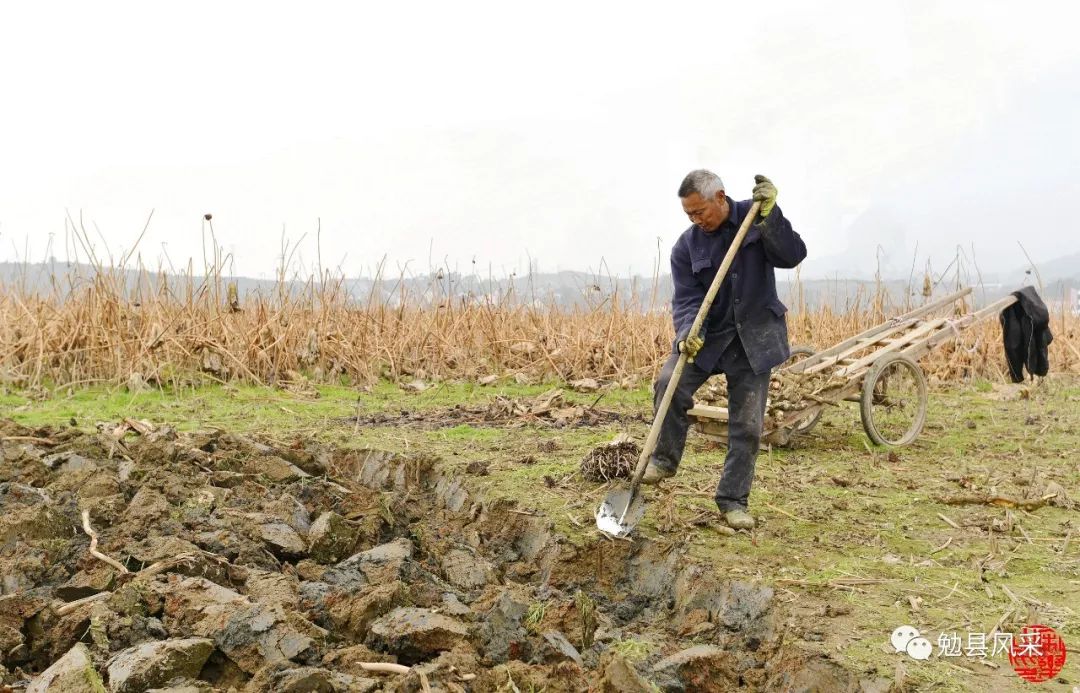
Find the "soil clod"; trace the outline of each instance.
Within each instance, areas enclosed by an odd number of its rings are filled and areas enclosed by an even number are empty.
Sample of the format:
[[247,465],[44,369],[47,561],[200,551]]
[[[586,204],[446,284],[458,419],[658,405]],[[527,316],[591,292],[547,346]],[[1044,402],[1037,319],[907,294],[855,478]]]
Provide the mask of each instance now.
[[[0,686],[31,681],[29,690],[83,692],[161,690],[176,693],[283,691],[559,690],[563,691],[724,690],[738,684],[762,689],[771,664],[786,656],[770,589],[753,583],[725,581],[675,547],[644,538],[613,543],[597,536],[575,544],[557,532],[551,518],[504,498],[486,498],[470,485],[475,480],[430,457],[257,440],[224,432],[178,434],[167,427],[135,422],[83,434],[68,428],[10,432],[34,440],[2,441],[0,540]],[[601,479],[626,476],[638,457],[637,446],[624,436],[603,447],[587,477]],[[557,391],[531,403],[529,416],[550,416],[566,405]]]

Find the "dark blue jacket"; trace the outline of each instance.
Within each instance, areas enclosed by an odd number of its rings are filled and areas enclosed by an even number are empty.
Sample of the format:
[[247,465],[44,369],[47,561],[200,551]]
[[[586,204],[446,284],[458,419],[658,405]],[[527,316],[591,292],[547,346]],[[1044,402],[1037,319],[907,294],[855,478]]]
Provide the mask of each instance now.
[[[736,336],[740,338],[754,372],[761,374],[784,362],[790,355],[785,315],[787,309],[776,294],[774,268],[793,268],[807,256],[805,244],[776,205],[766,219],[751,226],[715,298],[702,330],[704,345],[694,360],[701,369],[712,371],[723,352]],[[739,227],[752,204],[751,200],[736,202],[729,200],[731,211],[728,218],[716,231],[707,234],[695,224],[682,233],[671,251],[671,267],[674,286],[673,303],[673,320],[678,341],[686,338],[707,291]]]

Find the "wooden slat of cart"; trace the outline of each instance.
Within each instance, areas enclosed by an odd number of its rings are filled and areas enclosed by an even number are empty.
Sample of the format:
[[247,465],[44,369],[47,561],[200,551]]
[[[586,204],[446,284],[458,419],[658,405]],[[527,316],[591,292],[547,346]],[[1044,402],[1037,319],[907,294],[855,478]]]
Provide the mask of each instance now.
[[908,332],[892,343],[882,347],[844,367],[837,370],[835,374],[837,377],[848,378],[860,377],[874,362],[890,353],[901,351],[904,346],[916,343],[937,330],[946,324],[947,318],[940,318],[924,323],[915,329]]
[[894,328],[904,323],[913,324],[920,318],[948,305],[966,296],[973,290],[969,287],[944,297],[939,300],[895,317],[839,343],[830,348],[814,354],[784,369],[793,372],[804,372],[809,368],[831,357],[836,356],[856,345],[869,346],[878,341],[886,331],[892,333]]
[[1017,301],[1015,296],[1009,295],[971,314],[950,321],[934,334],[922,340],[903,349],[901,353],[915,360],[919,360],[940,343],[951,337],[959,336],[959,332],[1003,310]]
[[[700,433],[714,441],[728,444],[728,430],[726,418],[722,419],[717,419],[705,417],[700,417],[696,424]],[[791,429],[769,427],[763,430],[760,444],[762,448],[772,445],[784,446],[789,442],[791,435]],[[718,408],[709,407],[713,410]]]
[[[835,366],[845,361],[861,352],[877,346],[884,341],[886,346],[894,343],[898,340],[906,342],[904,331],[920,324],[922,318],[913,318],[897,324],[885,331],[847,349],[808,368],[797,371],[809,374],[819,372]],[[886,340],[893,335],[899,335],[897,340]]]
[[688,415],[721,420],[726,421],[728,417],[728,408],[720,407],[709,405],[696,405],[688,411]]

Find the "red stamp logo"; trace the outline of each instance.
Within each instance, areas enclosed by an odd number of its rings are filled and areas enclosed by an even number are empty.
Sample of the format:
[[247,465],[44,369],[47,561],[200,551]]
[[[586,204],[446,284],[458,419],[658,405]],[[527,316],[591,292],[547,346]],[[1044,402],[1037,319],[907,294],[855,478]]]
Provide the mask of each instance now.
[[1015,636],[1009,652],[1009,660],[1017,674],[1029,682],[1038,683],[1046,681],[1057,676],[1063,668],[1066,658],[1066,647],[1064,642],[1054,629],[1043,625],[1025,625]]

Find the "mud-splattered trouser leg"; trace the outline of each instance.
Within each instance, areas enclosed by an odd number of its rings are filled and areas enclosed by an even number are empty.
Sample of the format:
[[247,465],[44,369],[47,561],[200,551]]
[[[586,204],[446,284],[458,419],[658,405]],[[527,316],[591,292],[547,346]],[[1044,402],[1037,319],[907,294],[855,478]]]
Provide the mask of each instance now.
[[[693,407],[693,395],[708,378],[711,374],[691,363],[687,363],[684,368],[660,432],[655,449],[651,457],[651,463],[659,468],[673,472],[677,470],[683,453],[689,425],[687,411]],[[679,358],[679,354],[672,354],[665,363],[654,385],[654,414],[658,409],[676,364]]]
[[722,355],[717,368],[726,374],[728,393],[728,450],[722,474],[716,491],[715,500],[721,512],[747,508],[762,431],[770,378],[770,373],[754,374],[739,338],[735,338]]

